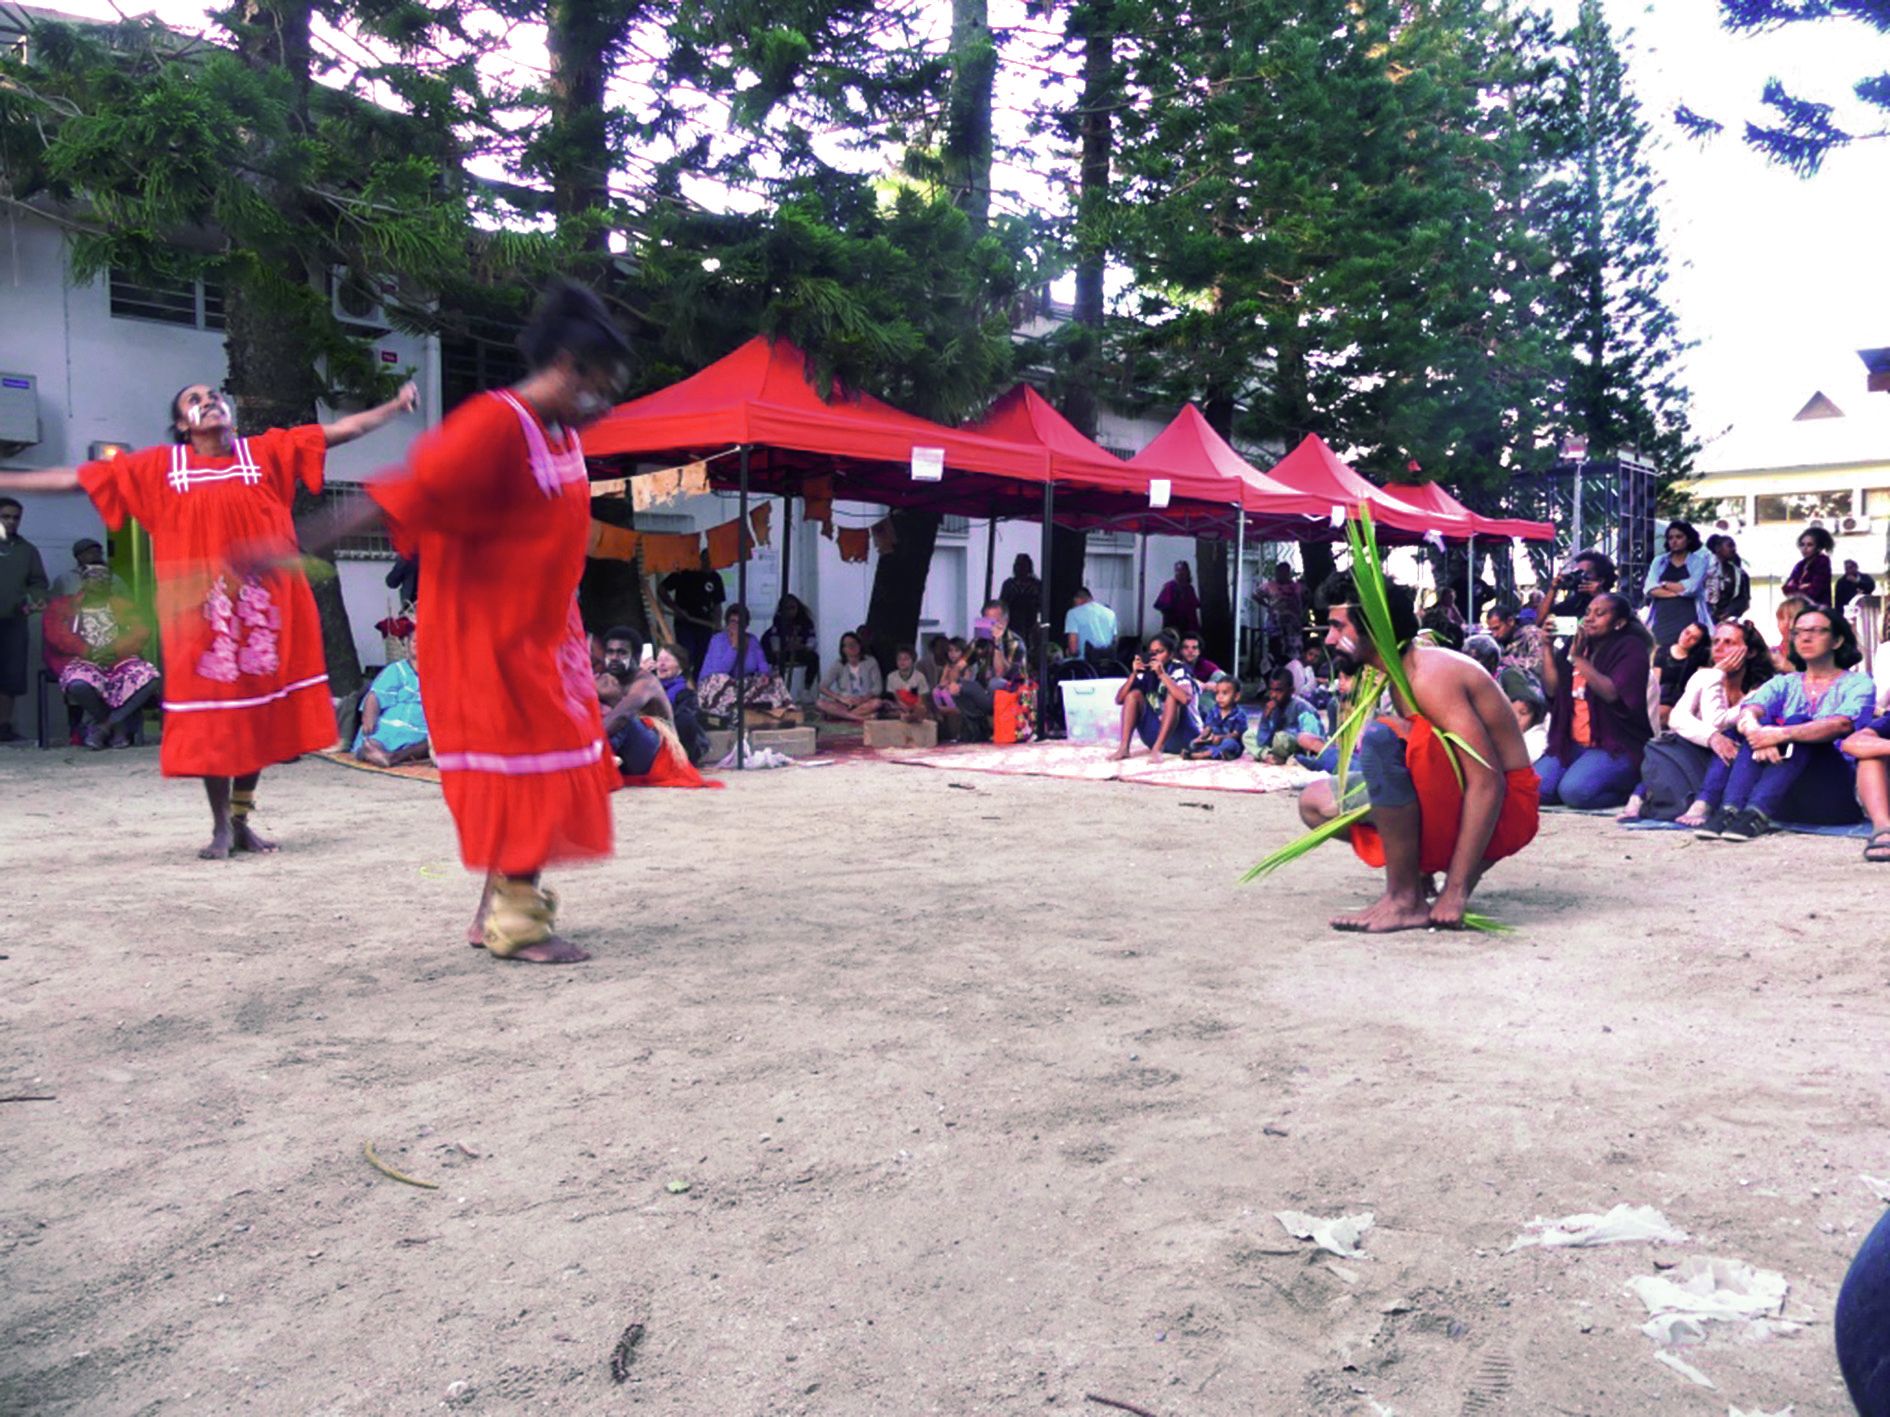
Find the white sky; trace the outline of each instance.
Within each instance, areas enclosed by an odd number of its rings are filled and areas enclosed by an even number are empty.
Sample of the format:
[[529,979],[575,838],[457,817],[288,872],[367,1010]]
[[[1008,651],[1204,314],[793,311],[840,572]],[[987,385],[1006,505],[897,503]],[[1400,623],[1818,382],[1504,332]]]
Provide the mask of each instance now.
[[[1696,435],[1709,443],[1739,419],[1787,417],[1820,386],[1842,405],[1862,400],[1864,372],[1855,350],[1890,345],[1890,262],[1883,259],[1882,225],[1890,206],[1890,139],[1858,144],[1831,156],[1818,176],[1806,181],[1768,163],[1736,138],[1746,117],[1763,118],[1758,96],[1768,77],[1779,76],[1795,94],[1838,103],[1837,122],[1857,132],[1871,126],[1849,88],[1858,79],[1890,68],[1890,43],[1855,21],[1823,21],[1757,37],[1735,37],[1719,29],[1715,0],[1605,0],[1616,33],[1631,28],[1630,74],[1657,139],[1666,242],[1675,268],[1668,295],[1687,337],[1699,343],[1688,359]],[[149,8],[180,29],[203,30],[208,6],[188,0],[111,4],[109,0],[51,0],[51,8],[102,19]],[[1728,135],[1705,146],[1686,141],[1666,119],[1678,101],[1727,124]],[[1005,84],[999,101],[1028,104],[1039,92],[1045,76],[1026,69]],[[1000,169],[996,187],[1029,190],[1029,173]],[[1017,0],[993,0],[995,22],[1009,23],[1021,8]],[[1557,14],[1572,15],[1575,0],[1553,0]],[[944,27],[946,0],[932,0]],[[542,51],[521,60],[542,64]]]

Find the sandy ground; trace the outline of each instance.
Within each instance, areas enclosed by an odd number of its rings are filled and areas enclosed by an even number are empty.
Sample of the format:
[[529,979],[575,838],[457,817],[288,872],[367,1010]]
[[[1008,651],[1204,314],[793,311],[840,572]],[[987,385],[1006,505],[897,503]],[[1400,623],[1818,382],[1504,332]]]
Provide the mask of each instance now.
[[[722,793],[644,792],[618,798],[622,859],[562,878],[568,928],[600,956],[578,970],[502,966],[456,942],[472,898],[434,788],[306,761],[265,778],[261,824],[287,842],[277,859],[198,863],[202,808],[192,786],[159,781],[153,752],[96,755],[0,751],[6,927],[0,982],[0,1092],[57,1098],[0,1105],[0,1409],[8,1413],[417,1413],[431,1411],[712,1414],[1093,1413],[1092,1392],[1159,1414],[1448,1414],[1848,1412],[1830,1350],[1830,1308],[1849,1255],[1880,1209],[1857,1175],[1890,1173],[1884,893],[1852,842],[1794,838],[1738,849],[1562,816],[1479,897],[1514,935],[1335,937],[1323,917],[1371,893],[1366,870],[1331,847],[1263,887],[1236,886],[1238,870],[1295,829],[1291,800],[952,773],[871,763],[754,775]],[[1686,1350],[1717,1392],[1659,1366],[1623,1280],[1690,1253],[1735,1257],[1785,1274],[1800,1337]],[[1524,1221],[1624,1202],[1653,1203],[1696,1238],[1687,1247],[1504,1253]],[[1374,1212],[1365,1260],[1340,1262],[1284,1235],[1273,1211]],[[438,1191],[396,1184],[362,1160],[365,1141]],[[621,1386],[607,1365],[630,1323],[646,1328]]]

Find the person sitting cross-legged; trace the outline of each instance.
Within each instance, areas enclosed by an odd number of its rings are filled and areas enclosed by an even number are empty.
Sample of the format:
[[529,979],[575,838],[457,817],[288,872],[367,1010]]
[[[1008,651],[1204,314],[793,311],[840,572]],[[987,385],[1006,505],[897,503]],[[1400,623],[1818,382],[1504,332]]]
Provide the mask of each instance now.
[[1770,655],[1756,627],[1749,622],[1728,621],[1716,626],[1711,641],[1711,662],[1692,673],[1672,709],[1667,729],[1650,741],[1644,753],[1642,779],[1618,821],[1675,820],[1683,827],[1697,828],[1704,822],[1709,808],[1698,797],[1715,756],[1729,766],[1738,754],[1738,743],[1726,735],[1734,727],[1743,698],[1775,675]]
[[116,592],[109,569],[102,564],[85,568],[76,593],[53,600],[46,609],[43,627],[45,658],[68,702],[80,711],[85,720],[84,741],[87,748],[129,747],[144,709],[157,699],[161,687],[159,669],[141,655],[151,632],[131,598]]
[[1611,591],[1594,594],[1583,612],[1580,631],[1566,651],[1555,651],[1552,640],[1544,639],[1540,682],[1552,705],[1548,749],[1535,763],[1543,804],[1560,803],[1576,809],[1624,806],[1640,777],[1645,744],[1652,735],[1646,699],[1653,640],[1624,597]]
[[431,749],[416,664],[409,658],[391,662],[377,674],[361,704],[359,725],[352,747],[353,754],[364,762],[383,768],[428,757]]
[[1200,734],[1197,704],[1198,685],[1176,655],[1177,636],[1167,629],[1148,639],[1144,653],[1134,656],[1131,675],[1117,692],[1116,701],[1122,710],[1120,746],[1111,759],[1117,762],[1128,758],[1132,739],[1139,736],[1149,751],[1150,763],[1158,763],[1165,752],[1180,752]]
[[817,707],[824,716],[838,721],[860,723],[881,717],[887,708],[883,678],[878,663],[865,654],[863,642],[857,633],[849,631],[841,636],[838,656],[822,681]]
[[1221,761],[1236,761],[1246,753],[1244,739],[1248,724],[1247,716],[1239,702],[1240,687],[1237,681],[1222,672],[1209,684],[1210,696],[1201,713],[1201,732],[1183,752],[1184,758],[1206,758]]
[[899,645],[895,652],[895,671],[886,677],[886,686],[893,715],[908,723],[923,723],[932,718],[931,685],[922,669],[918,669],[915,648],[910,645]]
[[1856,821],[1855,784],[1850,766],[1836,745],[1852,735],[1855,725],[1872,719],[1875,697],[1872,679],[1851,669],[1861,660],[1851,625],[1829,608],[1815,605],[1799,613],[1792,626],[1790,659],[1795,671],[1772,678],[1742,700],[1732,736],[1741,745],[1731,764],[1715,758],[1699,793],[1708,813],[1696,836],[1740,843],[1770,833],[1779,819],[1832,825]]
[[1869,818],[1872,833],[1864,851],[1865,861],[1880,864],[1890,863],[1890,713],[1884,713],[1867,723],[1841,742],[1840,750],[1855,761],[1855,783],[1858,802]]
[[1256,730],[1256,758],[1282,766],[1303,755],[1318,756],[1327,746],[1323,722],[1317,710],[1305,699],[1294,693],[1294,676],[1288,668],[1273,670],[1268,680],[1267,692],[1254,718]]

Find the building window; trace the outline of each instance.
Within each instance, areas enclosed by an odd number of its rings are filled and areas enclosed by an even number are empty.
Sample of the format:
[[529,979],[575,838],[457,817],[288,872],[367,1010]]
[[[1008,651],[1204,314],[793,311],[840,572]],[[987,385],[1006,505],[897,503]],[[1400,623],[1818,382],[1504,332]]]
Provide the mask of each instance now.
[[1829,522],[1851,514],[1853,510],[1853,492],[1848,489],[1828,491],[1816,491],[1758,495],[1755,499],[1755,521],[1761,524],[1800,523],[1816,519]]
[[522,357],[514,345],[501,339],[473,335],[443,334],[439,343],[443,410],[449,412],[476,393],[489,389],[506,387],[521,380],[527,371]]
[[947,514],[940,517],[939,535],[949,537],[968,537],[970,527],[969,517]]
[[1884,488],[1869,488],[1864,490],[1864,499],[1863,512],[1866,517],[1890,517],[1890,487]]
[[[334,547],[337,559],[391,559],[397,554],[383,522],[377,521],[371,529],[343,536]],[[354,508],[367,496],[362,483],[327,481],[321,495],[321,507],[326,508]]]
[[121,271],[112,270],[109,279],[110,315],[115,318],[142,320],[204,330],[221,330],[225,328],[224,290],[219,283],[202,279],[139,281]]

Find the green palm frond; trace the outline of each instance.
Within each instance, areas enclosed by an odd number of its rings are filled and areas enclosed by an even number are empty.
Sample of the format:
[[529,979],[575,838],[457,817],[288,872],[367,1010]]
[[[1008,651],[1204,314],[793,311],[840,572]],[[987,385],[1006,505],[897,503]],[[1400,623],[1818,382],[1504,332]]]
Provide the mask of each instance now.
[[1499,934],[1515,933],[1516,927],[1503,923],[1489,916],[1467,911],[1461,920],[1465,928],[1484,933]]
[[1366,816],[1369,811],[1369,803],[1344,812],[1308,832],[1303,836],[1274,851],[1246,872],[1241,878],[1241,883],[1245,884],[1265,876],[1306,854],[1333,837],[1345,831]]

